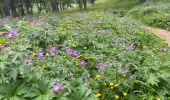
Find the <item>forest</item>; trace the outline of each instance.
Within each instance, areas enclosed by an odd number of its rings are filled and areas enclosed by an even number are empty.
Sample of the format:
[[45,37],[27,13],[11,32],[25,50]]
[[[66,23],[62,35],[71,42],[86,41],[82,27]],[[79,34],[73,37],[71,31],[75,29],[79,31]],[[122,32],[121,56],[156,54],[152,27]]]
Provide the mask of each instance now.
[[32,14],[34,13],[34,9],[37,9],[38,13],[42,13],[40,12],[45,11],[46,13],[53,12],[57,12],[70,8],[74,7],[73,6],[73,4],[78,4],[78,5],[81,11],[83,8],[84,10],[87,9],[87,2],[90,2],[93,6],[95,1],[96,0],[1,0],[0,3],[0,14],[3,18],[4,17],[12,15],[13,17],[22,16],[26,14]]

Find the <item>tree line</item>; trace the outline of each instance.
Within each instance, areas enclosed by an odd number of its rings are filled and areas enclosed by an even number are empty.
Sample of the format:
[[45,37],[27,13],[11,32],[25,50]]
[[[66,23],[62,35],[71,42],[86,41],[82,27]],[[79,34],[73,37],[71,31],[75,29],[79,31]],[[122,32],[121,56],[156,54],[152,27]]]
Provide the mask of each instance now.
[[72,4],[78,4],[78,5],[80,9],[80,10],[87,9],[87,4],[88,2],[92,4],[93,6],[95,1],[96,0],[0,0],[0,13],[1,17],[11,16],[15,17],[19,16],[23,16],[27,14],[33,14],[33,13],[35,9],[40,13],[44,10],[46,13],[53,12],[57,12],[62,11],[64,10],[72,7]]

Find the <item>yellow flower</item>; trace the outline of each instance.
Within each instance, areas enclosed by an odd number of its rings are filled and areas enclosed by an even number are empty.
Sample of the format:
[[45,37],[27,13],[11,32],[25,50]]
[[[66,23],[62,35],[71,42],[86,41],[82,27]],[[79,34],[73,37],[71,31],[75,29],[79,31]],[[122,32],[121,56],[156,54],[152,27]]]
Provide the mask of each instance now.
[[35,54],[37,53],[33,52],[33,56],[37,55]]
[[86,47],[82,48],[85,50],[88,48]]
[[65,58],[67,58],[67,56],[62,56]]
[[91,59],[94,57],[90,56],[88,57]]
[[161,100],[158,96],[156,99],[157,100]]
[[89,73],[87,77],[90,78],[91,75]]
[[99,97],[103,95],[99,93],[98,93],[94,96]]
[[160,48],[156,48],[156,50],[160,50]]
[[106,86],[107,84],[104,82],[103,84]]
[[81,55],[79,55],[75,57],[77,58],[77,59],[81,57]]
[[100,78],[100,75],[98,74],[97,73],[96,78]]
[[126,98],[127,94],[125,91],[123,94]]
[[76,47],[77,45],[76,44],[72,44],[72,47]]
[[115,99],[119,99],[119,96],[117,95],[115,95]]
[[125,77],[128,75],[124,74],[121,76]]
[[77,67],[79,64],[79,62],[77,60],[76,63]]
[[114,87],[112,86],[109,88],[114,89]]
[[114,84],[112,82],[108,85],[113,86]]
[[120,84],[115,84],[115,87],[118,87],[119,85]]
[[72,42],[72,40],[68,40],[68,42]]

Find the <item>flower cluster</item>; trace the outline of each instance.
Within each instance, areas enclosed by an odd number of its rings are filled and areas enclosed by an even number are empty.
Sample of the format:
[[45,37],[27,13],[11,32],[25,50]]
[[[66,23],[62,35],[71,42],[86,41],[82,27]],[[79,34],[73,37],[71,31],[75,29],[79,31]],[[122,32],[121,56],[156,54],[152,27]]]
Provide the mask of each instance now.
[[69,55],[78,56],[80,53],[77,51],[72,50],[71,48],[67,48],[67,54]]
[[13,38],[18,35],[17,31],[16,30],[12,28],[9,28],[7,29],[8,33],[7,32],[6,37],[11,38]]

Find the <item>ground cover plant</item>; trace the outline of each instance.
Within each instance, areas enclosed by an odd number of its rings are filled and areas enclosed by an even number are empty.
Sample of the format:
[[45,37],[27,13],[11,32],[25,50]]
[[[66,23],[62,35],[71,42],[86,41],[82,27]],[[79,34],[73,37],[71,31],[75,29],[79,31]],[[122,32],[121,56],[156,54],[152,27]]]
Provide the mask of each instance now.
[[140,6],[136,6],[136,7],[129,11],[129,15],[131,15],[135,18],[143,20],[141,21],[147,24],[152,26],[161,28],[165,29],[170,30],[170,4],[169,0],[160,0],[162,1],[158,0],[151,0],[147,2],[146,2]]
[[170,73],[169,75],[170,67],[170,49],[166,43],[157,36],[145,29],[140,22],[133,19],[132,18],[120,19],[121,12],[116,13],[110,8],[102,8],[91,11],[77,12],[68,12],[56,14],[50,14],[12,18],[8,17],[1,19],[0,30],[4,33],[0,35],[0,100],[169,100],[170,98]]

